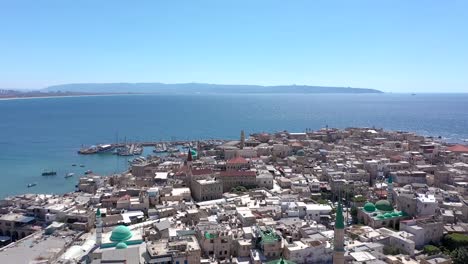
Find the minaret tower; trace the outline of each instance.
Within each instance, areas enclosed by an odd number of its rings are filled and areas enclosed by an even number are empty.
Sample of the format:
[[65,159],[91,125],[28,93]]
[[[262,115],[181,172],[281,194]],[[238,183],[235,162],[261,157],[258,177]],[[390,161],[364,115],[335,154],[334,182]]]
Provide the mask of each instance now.
[[342,201],[338,202],[338,206],[336,214],[334,233],[334,241],[333,260],[333,264],[344,264],[344,252],[345,254],[344,247],[344,217],[341,202]]
[[388,201],[392,206],[393,202],[393,180],[391,174],[388,179],[387,186],[387,199]]
[[241,130],[240,145],[240,149],[243,149],[245,145],[245,134],[244,130]]
[[192,179],[192,163],[193,159],[191,150],[189,147],[188,151],[186,163],[187,169],[186,175],[188,179],[188,181],[191,187]]
[[102,221],[100,208],[98,208],[96,214],[96,245],[101,246],[102,240]]

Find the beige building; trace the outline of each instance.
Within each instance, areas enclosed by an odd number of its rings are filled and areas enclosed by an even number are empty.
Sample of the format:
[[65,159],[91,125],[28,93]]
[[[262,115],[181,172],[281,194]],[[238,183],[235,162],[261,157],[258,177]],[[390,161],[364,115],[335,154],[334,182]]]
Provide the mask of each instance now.
[[11,241],[15,241],[19,239],[23,238],[39,230],[41,230],[40,226],[34,226],[35,221],[35,217],[30,217],[19,214],[14,213],[10,213],[0,216],[0,236],[6,236],[11,238]]
[[236,157],[235,157],[226,161],[226,169],[229,170],[241,170],[245,169],[246,170],[250,169],[251,165],[249,161],[242,157],[238,156]]
[[223,186],[223,192],[227,192],[231,190],[233,188],[239,186],[250,187],[254,187],[257,185],[256,176],[256,172],[254,171],[236,170],[226,170],[228,171],[224,171],[220,172],[219,178],[222,182]]
[[170,239],[172,240],[162,239],[157,241],[147,242],[146,248],[149,259],[148,263],[168,263],[191,264],[199,264],[201,260],[201,252],[196,236],[182,236],[180,237]]
[[197,201],[204,201],[218,199],[222,198],[223,190],[223,185],[221,181],[216,179],[199,179],[201,180],[196,180],[192,181],[191,186],[191,192],[194,200]]
[[225,259],[230,257],[231,255],[232,233],[229,226],[223,225],[215,225],[207,223],[201,223],[197,225],[198,232],[197,235],[201,250],[204,257],[214,257],[218,259]]
[[280,235],[276,233],[275,229],[264,227],[258,227],[256,230],[256,235],[259,241],[258,245],[260,249],[264,256],[268,259],[276,259],[280,257],[282,253],[282,239]]

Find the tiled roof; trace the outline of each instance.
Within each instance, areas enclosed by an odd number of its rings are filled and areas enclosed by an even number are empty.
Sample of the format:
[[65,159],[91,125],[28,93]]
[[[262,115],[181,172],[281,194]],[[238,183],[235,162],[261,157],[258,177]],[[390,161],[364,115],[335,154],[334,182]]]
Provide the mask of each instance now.
[[453,152],[455,152],[466,153],[464,152],[468,153],[468,146],[462,145],[455,145],[446,149]]

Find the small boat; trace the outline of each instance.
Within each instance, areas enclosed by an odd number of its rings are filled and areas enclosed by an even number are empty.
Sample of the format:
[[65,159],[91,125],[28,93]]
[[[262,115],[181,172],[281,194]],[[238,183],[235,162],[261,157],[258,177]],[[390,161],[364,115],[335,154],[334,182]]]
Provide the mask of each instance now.
[[74,173],[69,173],[65,175],[65,178],[68,178],[74,176]]
[[162,147],[158,146],[157,145],[153,151],[155,153],[163,153],[167,151],[167,150]]
[[78,165],[74,164],[72,164],[73,167],[74,165],[74,167]]
[[143,152],[143,147],[139,146],[137,146],[132,150],[134,151],[130,154],[137,155],[141,155]]
[[85,165],[81,164],[80,163],[80,167],[85,167]]
[[171,153],[179,152],[179,149],[175,147],[171,147],[166,150]]
[[56,171],[46,170],[42,172],[42,176],[52,176],[57,174],[57,173]]
[[86,175],[88,175],[94,173],[90,170],[88,170],[83,173]]
[[27,185],[28,188],[33,187],[37,185],[37,183],[31,183]]
[[114,148],[114,146],[110,144],[101,144],[97,146],[97,153],[101,153],[112,152]]
[[99,150],[97,146],[92,146],[88,148],[84,147],[86,148],[81,148],[78,152],[78,154],[86,155],[90,154],[94,154],[99,152]]

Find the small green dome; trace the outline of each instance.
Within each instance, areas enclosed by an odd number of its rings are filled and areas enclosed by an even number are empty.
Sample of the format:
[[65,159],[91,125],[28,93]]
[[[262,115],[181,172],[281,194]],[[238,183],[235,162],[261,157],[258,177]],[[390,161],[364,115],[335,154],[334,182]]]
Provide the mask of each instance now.
[[385,219],[385,216],[383,214],[379,214],[376,218],[381,220]]
[[128,248],[127,244],[123,242],[119,242],[116,246],[116,249],[123,249]]
[[380,201],[376,202],[375,206],[377,210],[384,211],[393,211],[393,208],[391,204],[386,200],[378,200]]
[[127,226],[119,225],[113,229],[110,239],[111,241],[118,242],[126,241],[132,237],[132,233],[128,227]]
[[394,217],[397,217],[401,215],[397,212],[394,212],[390,214]]
[[391,213],[385,213],[384,216],[386,218],[392,218],[393,217]]
[[376,208],[374,204],[370,202],[368,202],[363,206],[365,207],[363,207],[366,212],[373,212],[377,209]]
[[298,150],[297,152],[297,156],[305,156],[305,154],[304,150]]
[[197,157],[198,154],[196,150],[192,149],[190,149],[191,154],[193,157]]

